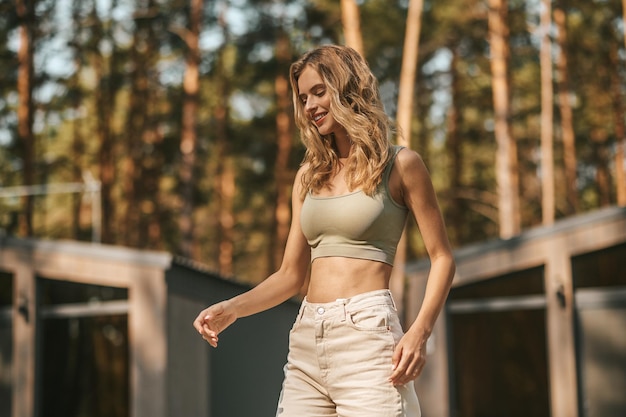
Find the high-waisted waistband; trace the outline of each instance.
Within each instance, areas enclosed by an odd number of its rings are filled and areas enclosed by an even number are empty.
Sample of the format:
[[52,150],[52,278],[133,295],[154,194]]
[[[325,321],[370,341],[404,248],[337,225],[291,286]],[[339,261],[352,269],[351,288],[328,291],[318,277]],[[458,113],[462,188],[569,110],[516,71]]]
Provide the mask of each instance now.
[[305,296],[300,309],[299,316],[304,316],[314,315],[321,318],[340,317],[344,316],[347,311],[356,311],[379,305],[386,305],[391,307],[395,310],[396,306],[391,293],[388,289],[383,289],[362,293],[349,298],[338,299],[332,302],[320,303],[309,303]]

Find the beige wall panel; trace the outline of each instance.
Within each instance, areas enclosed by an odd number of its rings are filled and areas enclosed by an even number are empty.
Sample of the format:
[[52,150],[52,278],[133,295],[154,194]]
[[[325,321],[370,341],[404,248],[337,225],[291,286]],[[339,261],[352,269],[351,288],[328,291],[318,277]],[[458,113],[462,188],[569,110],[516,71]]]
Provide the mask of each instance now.
[[36,328],[34,319],[36,315],[35,296],[36,292],[34,273],[27,263],[20,265],[13,265],[14,282],[13,329],[13,382],[13,401],[12,417],[34,417],[35,411],[35,340]]
[[132,395],[131,410],[133,417],[165,417],[167,408],[166,406],[165,383],[167,360],[166,313],[166,288],[163,270],[138,275],[129,289],[130,295],[129,328],[131,344],[131,391]]
[[547,330],[551,404],[551,416],[556,417],[578,417],[577,397],[576,348],[573,321],[573,293],[571,263],[567,248],[571,239],[562,238],[545,245],[547,259],[544,278],[546,298]]

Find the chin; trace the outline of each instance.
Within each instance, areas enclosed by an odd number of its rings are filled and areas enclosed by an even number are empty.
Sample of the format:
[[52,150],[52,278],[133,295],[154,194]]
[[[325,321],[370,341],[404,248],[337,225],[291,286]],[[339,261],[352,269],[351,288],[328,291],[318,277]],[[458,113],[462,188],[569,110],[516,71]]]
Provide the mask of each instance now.
[[325,129],[318,129],[318,133],[322,136],[328,136],[333,134],[333,132]]

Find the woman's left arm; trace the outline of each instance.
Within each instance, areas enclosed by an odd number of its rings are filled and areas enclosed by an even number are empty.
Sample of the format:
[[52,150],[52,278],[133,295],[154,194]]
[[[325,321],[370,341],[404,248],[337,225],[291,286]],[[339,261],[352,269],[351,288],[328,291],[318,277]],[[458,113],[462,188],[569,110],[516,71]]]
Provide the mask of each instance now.
[[426,358],[426,343],[433,329],[436,319],[443,308],[450,289],[455,270],[455,265],[450,244],[446,232],[444,222],[429,173],[421,157],[411,150],[403,149],[398,153],[390,181],[391,194],[396,198],[400,197],[415,218],[431,262],[425,294],[418,316],[400,341],[395,350],[393,358],[393,370],[390,380],[395,385],[402,385],[416,378],[422,371]]

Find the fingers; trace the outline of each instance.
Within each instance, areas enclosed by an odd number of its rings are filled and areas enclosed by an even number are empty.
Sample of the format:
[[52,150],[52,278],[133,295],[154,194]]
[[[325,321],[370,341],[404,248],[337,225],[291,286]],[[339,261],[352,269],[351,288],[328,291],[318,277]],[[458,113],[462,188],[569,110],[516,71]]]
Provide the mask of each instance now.
[[390,381],[395,385],[403,385],[415,379],[420,375],[423,368],[423,362],[421,362],[408,364],[407,367],[399,366],[393,371],[390,377]]
[[194,328],[201,334],[203,333],[203,321],[204,321],[203,317],[205,316],[204,311],[200,313],[194,321],[193,324]]
[[203,339],[209,343],[212,347],[216,348],[217,346],[218,341],[218,337],[214,335],[202,335]]
[[394,354],[392,360],[392,373],[389,379],[394,385],[403,385],[417,378],[421,373],[425,363],[425,359],[421,352],[410,352],[404,351],[399,345],[398,348]]
[[198,331],[202,338],[206,341],[213,347],[217,347],[219,330],[218,326],[214,324],[212,326],[211,320],[216,316],[215,312],[211,312],[211,307],[202,311],[196,318],[193,323],[194,328]]

